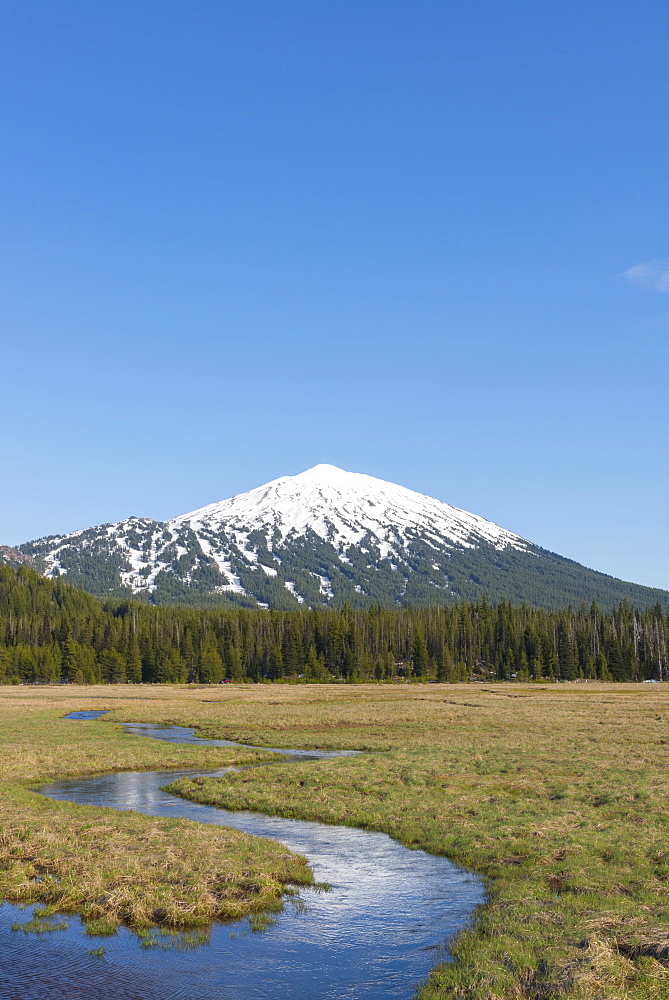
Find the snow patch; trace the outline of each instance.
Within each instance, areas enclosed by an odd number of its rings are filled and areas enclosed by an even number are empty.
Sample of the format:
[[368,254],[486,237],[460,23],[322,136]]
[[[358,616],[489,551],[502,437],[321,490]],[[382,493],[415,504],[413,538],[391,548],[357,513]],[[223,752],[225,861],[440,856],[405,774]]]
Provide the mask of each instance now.
[[294,582],[290,581],[285,581],[284,585],[287,590],[296,597],[297,601],[301,604],[304,603],[304,598],[297,592],[296,587]]
[[311,575],[315,577],[319,582],[319,588],[321,593],[329,599],[333,598],[335,596],[331,584],[329,577],[312,572]]

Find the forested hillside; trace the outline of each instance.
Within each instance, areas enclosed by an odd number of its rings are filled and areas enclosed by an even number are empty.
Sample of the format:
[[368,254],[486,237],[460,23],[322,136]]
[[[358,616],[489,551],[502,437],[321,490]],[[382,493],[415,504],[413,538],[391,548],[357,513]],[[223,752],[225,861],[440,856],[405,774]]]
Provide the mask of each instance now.
[[483,602],[415,609],[368,609],[261,611],[236,608],[223,609],[161,608],[134,602],[104,603],[62,582],[47,580],[28,567],[0,567],[0,680],[5,683],[70,681],[80,683],[115,682],[218,682],[226,678],[236,681],[354,681],[506,679],[557,679],[598,678],[606,680],[667,679],[668,617],[660,606],[641,612],[624,603],[612,611],[603,611],[594,604],[574,610],[549,611],[502,602],[495,607]]

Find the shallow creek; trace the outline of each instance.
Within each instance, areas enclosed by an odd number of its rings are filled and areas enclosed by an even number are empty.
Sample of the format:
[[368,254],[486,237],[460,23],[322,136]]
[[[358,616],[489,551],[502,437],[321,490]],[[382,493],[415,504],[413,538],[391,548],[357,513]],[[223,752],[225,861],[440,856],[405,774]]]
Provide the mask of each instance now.
[[[302,889],[297,903],[289,901],[266,932],[252,933],[248,920],[213,925],[206,942],[189,948],[189,935],[165,937],[155,933],[150,948],[124,927],[107,939],[87,937],[77,916],[56,919],[64,928],[39,935],[13,930],[11,925],[28,921],[32,911],[5,904],[0,907],[0,997],[15,1000],[161,1000],[397,1000],[409,1000],[433,964],[448,957],[444,944],[463,926],[484,895],[480,880],[445,859],[404,847],[386,835],[351,828],[220,809],[189,802],[160,790],[178,776],[202,774],[203,770],[123,773],[59,781],[39,789],[49,798],[233,827],[251,834],[279,839],[290,849],[306,856],[318,882],[328,882],[333,890],[324,894]],[[128,733],[180,743],[235,746],[231,741],[198,739],[190,728],[125,723]],[[337,752],[276,750],[294,761],[339,756]],[[76,712],[65,718],[92,720],[104,712]]]

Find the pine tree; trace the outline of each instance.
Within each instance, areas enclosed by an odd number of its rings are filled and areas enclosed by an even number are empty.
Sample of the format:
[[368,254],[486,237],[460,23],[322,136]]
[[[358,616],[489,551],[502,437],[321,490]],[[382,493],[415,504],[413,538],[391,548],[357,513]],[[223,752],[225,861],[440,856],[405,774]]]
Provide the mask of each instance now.
[[218,650],[216,643],[211,638],[203,642],[200,648],[197,664],[198,679],[200,683],[218,683],[223,679],[224,673],[223,661]]
[[127,680],[132,683],[141,683],[142,679],[142,659],[139,644],[136,635],[133,634],[127,645],[125,657],[126,661],[126,672]]
[[526,652],[522,647],[519,659],[517,677],[518,682],[526,682],[529,678],[529,665]]
[[353,651],[347,645],[344,651],[344,658],[342,668],[342,674],[348,682],[353,682],[355,678],[356,663]]
[[612,679],[609,669],[607,659],[603,651],[600,651],[595,658],[595,668],[597,677],[603,681],[611,681]]
[[35,651],[35,678],[39,681],[52,683],[60,679],[61,673],[61,660],[60,651],[54,643],[53,645],[37,647]]
[[322,683],[330,679],[330,676],[326,670],[323,657],[317,654],[315,645],[312,643],[309,647],[307,658],[304,668],[304,677],[305,681],[315,683]]
[[451,681],[451,677],[453,670],[453,657],[450,648],[446,645],[442,645],[440,653],[437,660],[437,680],[442,683]]
[[412,654],[412,666],[414,675],[421,680],[427,674],[429,662],[428,651],[426,643],[421,633],[417,631],[414,635]]
[[98,657],[102,678],[104,683],[117,684],[126,682],[126,666],[124,658],[117,650],[109,649],[101,652]]
[[159,683],[185,683],[186,679],[186,671],[185,664],[178,648],[163,642],[159,645],[156,657],[155,681]]
[[277,644],[272,646],[269,656],[268,669],[268,678],[274,680],[278,680],[284,676],[284,672],[282,650],[280,645]]
[[235,646],[231,646],[228,651],[227,658],[227,674],[233,681],[239,683],[244,679],[244,670],[240,650]]

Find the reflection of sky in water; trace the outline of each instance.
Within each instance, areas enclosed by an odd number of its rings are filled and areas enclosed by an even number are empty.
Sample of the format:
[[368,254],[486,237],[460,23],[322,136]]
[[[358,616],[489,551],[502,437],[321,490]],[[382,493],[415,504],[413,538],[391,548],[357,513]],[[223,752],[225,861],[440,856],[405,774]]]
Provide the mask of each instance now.
[[[125,930],[112,939],[84,939],[76,919],[70,919],[70,929],[37,938],[8,930],[17,917],[6,904],[0,912],[0,980],[9,984],[13,975],[6,963],[21,964],[23,978],[33,976],[21,993],[0,985],[0,997],[15,1000],[59,1000],[63,998],[107,999],[110,985],[116,1000],[181,1000],[346,1000],[408,1000],[439,956],[444,940],[458,930],[483,896],[480,882],[445,859],[402,847],[386,835],[349,828],[218,809],[178,799],[160,791],[160,786],[188,772],[122,773],[61,781],[42,790],[53,798],[234,827],[249,833],[277,838],[293,850],[307,856],[318,881],[331,883],[333,891],[322,895],[303,889],[305,912],[289,903],[265,934],[250,934],[246,922],[213,927],[210,944],[195,951],[142,951],[136,939]],[[87,950],[103,945],[107,950],[103,958],[88,957]],[[201,742],[175,726],[177,740]],[[72,990],[68,987],[70,968],[78,985]],[[165,729],[158,738],[169,738]]]
[[[118,723],[131,735],[144,736],[172,743],[205,746],[236,747],[242,746],[252,749],[258,749],[287,756],[291,759],[329,759],[341,756],[356,756],[360,751],[350,750],[329,751],[325,750],[298,750],[262,747],[258,748],[223,739],[208,739],[195,736],[195,728],[176,726],[163,726],[153,723]],[[63,718],[81,721],[90,721],[107,714],[107,710],[90,710],[71,712]]]

